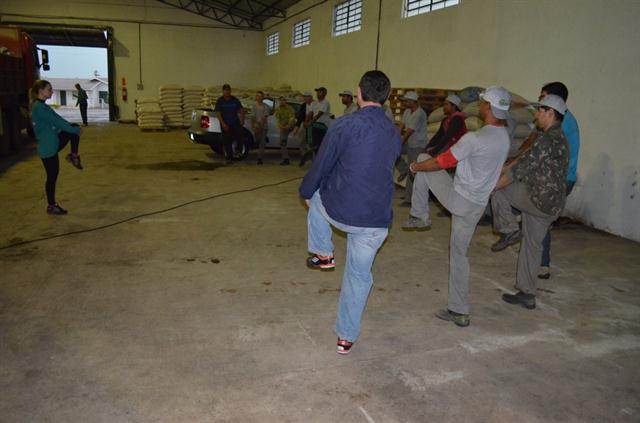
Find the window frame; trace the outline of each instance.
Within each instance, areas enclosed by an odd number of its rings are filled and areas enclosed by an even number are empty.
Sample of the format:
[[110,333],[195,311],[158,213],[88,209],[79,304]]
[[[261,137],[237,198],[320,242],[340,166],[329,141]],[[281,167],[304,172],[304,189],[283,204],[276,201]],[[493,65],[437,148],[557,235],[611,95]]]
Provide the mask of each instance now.
[[[277,31],[267,36],[266,41],[266,52],[267,56],[271,56],[279,53],[279,31]],[[275,39],[275,43],[271,41]],[[275,44],[275,51],[273,50],[274,46]]]
[[[333,15],[332,35],[335,37],[340,36],[359,31],[362,29],[362,14],[363,4],[362,0],[346,0],[334,6]],[[338,24],[338,16],[340,12],[343,16],[339,18],[345,22]],[[340,10],[339,9],[346,7],[346,11]],[[341,29],[338,29],[338,25],[340,25]],[[357,21],[355,20],[357,15]]]
[[[310,44],[311,38],[311,19],[312,18],[308,17],[293,24],[292,31],[292,48],[297,48],[305,46]],[[297,39],[296,36],[298,35],[302,38],[297,45],[296,43]],[[297,29],[301,27],[300,34],[297,34]],[[305,25],[308,25],[308,29],[305,30]],[[305,33],[306,31],[306,39],[305,37]]]
[[[451,7],[460,5],[463,0],[403,0],[402,18],[408,18],[444,9]],[[417,4],[419,5],[411,10],[411,6]]]

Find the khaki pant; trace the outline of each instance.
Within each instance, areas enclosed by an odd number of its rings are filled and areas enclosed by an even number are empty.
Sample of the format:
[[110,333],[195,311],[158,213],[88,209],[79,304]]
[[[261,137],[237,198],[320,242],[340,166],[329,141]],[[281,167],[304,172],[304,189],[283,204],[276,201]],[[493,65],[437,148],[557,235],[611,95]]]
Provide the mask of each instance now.
[[496,231],[503,233],[510,233],[519,228],[512,207],[514,207],[521,211],[522,221],[522,240],[518,260],[516,282],[516,288],[527,294],[536,295],[536,286],[537,276],[541,260],[543,247],[542,243],[550,226],[558,215],[551,215],[541,212],[531,201],[525,185],[519,182],[515,182],[510,185],[494,193],[492,200],[492,206]]
[[[469,288],[469,265],[467,252],[477,224],[484,212],[485,206],[473,202],[460,195],[454,188],[452,176],[444,170],[433,172],[418,172],[415,177],[412,200],[411,215],[429,221],[428,200],[428,192],[431,191],[439,201],[452,215],[450,246],[448,309],[457,313],[469,314],[469,304],[468,300]],[[418,158],[419,163],[432,157],[427,154],[420,154]]]

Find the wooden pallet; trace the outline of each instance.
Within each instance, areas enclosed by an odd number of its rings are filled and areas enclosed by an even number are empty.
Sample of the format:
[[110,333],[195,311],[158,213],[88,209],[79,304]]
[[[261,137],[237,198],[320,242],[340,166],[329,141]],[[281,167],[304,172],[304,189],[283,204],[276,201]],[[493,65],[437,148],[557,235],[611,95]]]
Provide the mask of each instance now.
[[418,95],[418,102],[428,115],[434,110],[442,106],[446,98],[449,93],[456,93],[461,90],[455,89],[445,89],[423,88],[392,88],[389,100],[390,106],[393,112],[396,122],[401,122],[405,108],[401,99],[408,91],[415,91]]
[[166,127],[160,127],[154,128],[156,127],[138,127],[144,132],[169,132],[170,128]]

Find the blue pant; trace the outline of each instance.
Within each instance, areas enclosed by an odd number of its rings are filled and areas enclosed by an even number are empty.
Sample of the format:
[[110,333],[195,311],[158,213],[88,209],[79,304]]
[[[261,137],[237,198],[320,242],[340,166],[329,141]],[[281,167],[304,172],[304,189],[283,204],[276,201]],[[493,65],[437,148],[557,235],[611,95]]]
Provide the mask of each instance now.
[[329,217],[322,203],[318,190],[310,200],[310,206],[308,214],[308,247],[309,251],[318,255],[329,256],[333,255],[332,231],[331,225],[347,234],[347,257],[338,307],[335,331],[339,338],[354,342],[359,337],[361,320],[373,282],[371,270],[376,253],[388,235],[388,228],[371,228],[351,226],[339,223]]
[[[542,243],[543,249],[541,262],[541,266],[545,267],[549,267],[550,263],[550,246],[551,240],[550,233],[550,229],[549,229]],[[576,181],[567,181],[567,197],[571,193]]]

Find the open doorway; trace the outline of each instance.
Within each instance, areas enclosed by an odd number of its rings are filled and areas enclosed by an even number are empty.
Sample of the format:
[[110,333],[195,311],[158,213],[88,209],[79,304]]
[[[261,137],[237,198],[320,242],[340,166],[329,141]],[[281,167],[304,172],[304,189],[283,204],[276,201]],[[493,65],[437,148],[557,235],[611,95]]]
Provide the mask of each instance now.
[[48,102],[62,117],[71,122],[82,123],[81,109],[83,105],[76,85],[77,83],[86,94],[87,102],[86,116],[89,123],[109,122],[109,82],[107,48],[46,45],[37,46],[48,51],[50,70],[41,72],[41,78],[51,82],[53,90],[53,96]]

